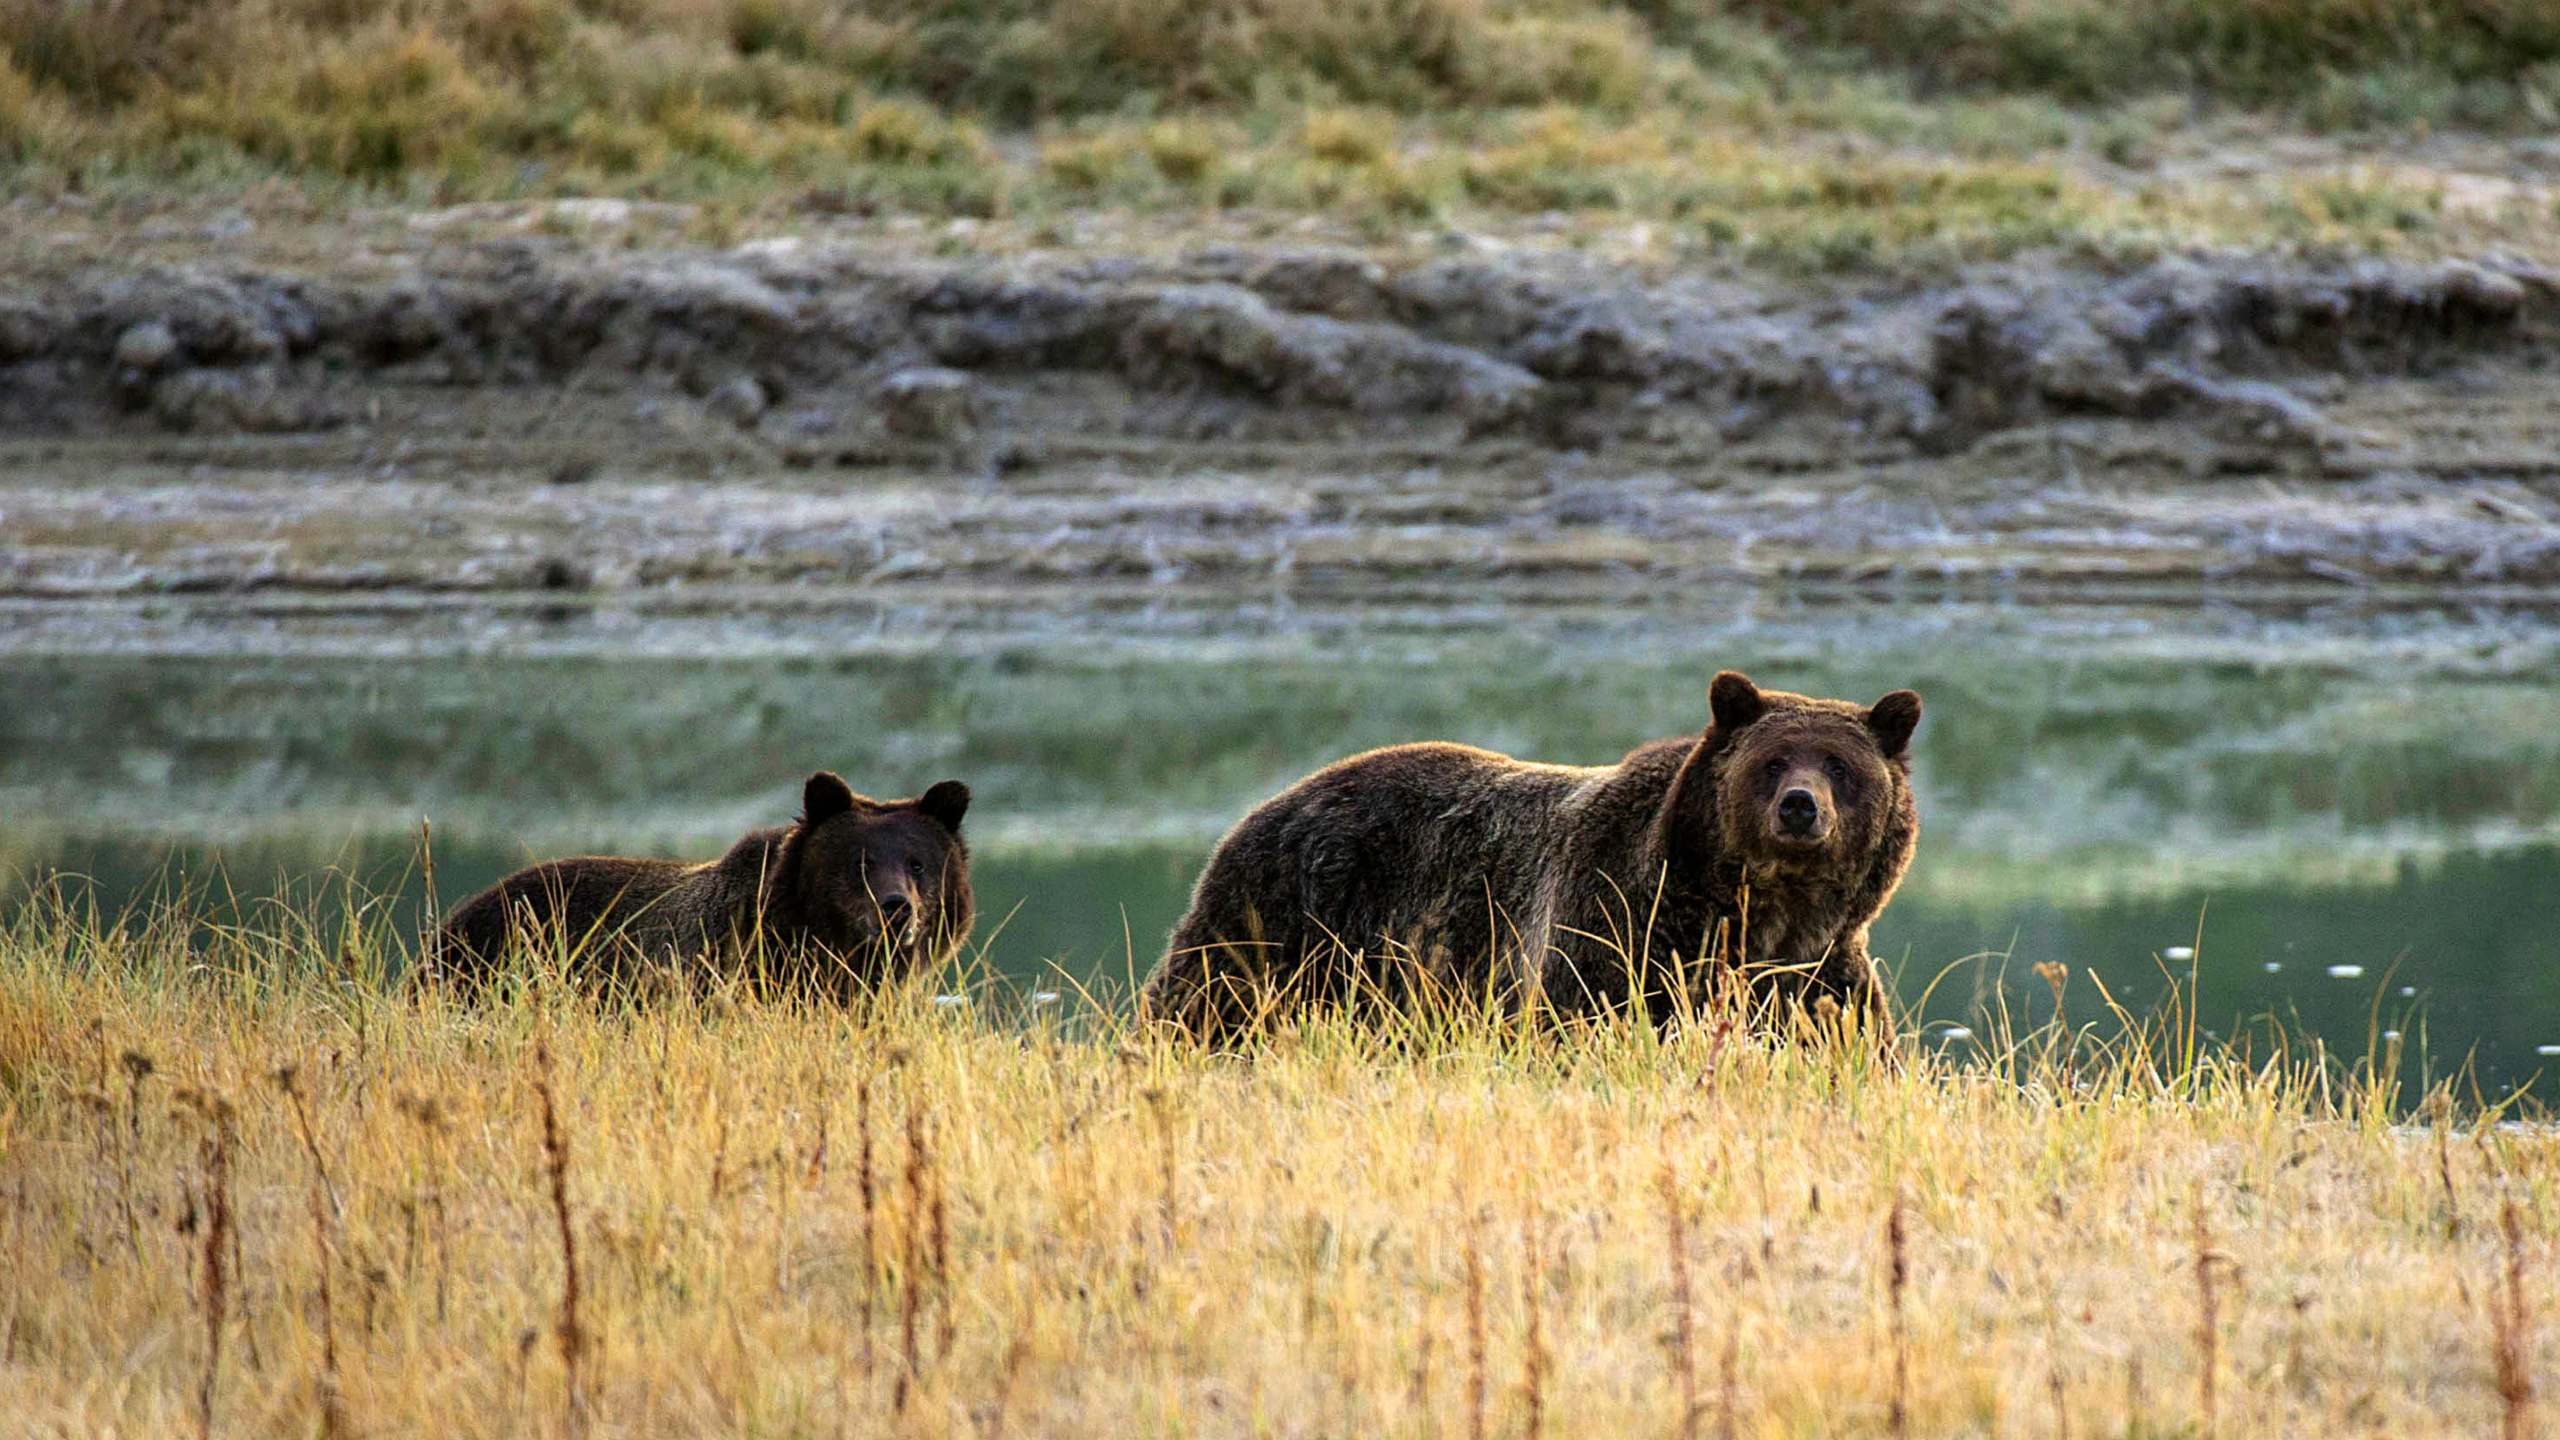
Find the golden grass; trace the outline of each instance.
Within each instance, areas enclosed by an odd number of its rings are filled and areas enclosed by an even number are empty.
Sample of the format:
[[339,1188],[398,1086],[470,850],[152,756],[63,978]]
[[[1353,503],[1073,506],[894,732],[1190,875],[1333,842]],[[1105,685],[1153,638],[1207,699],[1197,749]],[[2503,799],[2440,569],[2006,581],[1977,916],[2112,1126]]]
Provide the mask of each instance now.
[[1317,1023],[1236,1058],[1159,1043],[1103,1015],[1061,1023],[985,989],[966,1007],[908,991],[847,1011],[723,999],[602,1013],[541,988],[481,1012],[385,984],[380,911],[308,903],[213,927],[185,914],[105,923],[31,904],[0,941],[0,1402],[19,1434],[109,1434],[427,1434],[2298,1435],[2472,1433],[2525,1425],[2556,1360],[2547,1306],[2560,1144],[2422,1099],[2431,1126],[2395,1126],[2411,1097],[2319,1056],[2211,1048],[2177,1007],[2140,1022],[2094,1005],[2086,1030],[2012,1035],[1969,1064],[1914,1050],[1898,1070],[1851,1046],[1767,1043],[1713,1016],[1664,1036],[1629,1026],[1555,1038],[1477,1022],[1418,1023],[1388,1035]]

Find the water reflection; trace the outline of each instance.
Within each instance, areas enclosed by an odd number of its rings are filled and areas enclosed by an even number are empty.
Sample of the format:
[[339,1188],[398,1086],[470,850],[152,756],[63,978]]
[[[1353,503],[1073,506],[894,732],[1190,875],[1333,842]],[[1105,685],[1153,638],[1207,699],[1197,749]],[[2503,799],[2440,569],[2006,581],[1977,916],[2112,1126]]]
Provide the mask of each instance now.
[[[2560,1037],[2560,929],[2550,924],[2560,887],[2560,626],[2531,613],[2273,616],[2246,613],[1759,607],[1312,612],[1278,606],[1049,615],[868,606],[567,612],[316,610],[131,612],[74,626],[47,611],[0,636],[0,866],[21,875],[56,864],[89,873],[111,898],[218,851],[232,884],[252,890],[336,861],[386,880],[411,867],[417,818],[432,815],[447,899],[537,855],[596,849],[705,856],[746,827],[787,817],[799,774],[826,764],[877,790],[909,793],[946,774],[970,780],[990,959],[1051,990],[1145,970],[1217,831],[1252,802],[1322,760],[1369,745],[1439,735],[1549,759],[1602,762],[1643,739],[1701,724],[1706,675],[1739,664],[1767,683],[1865,698],[1908,683],[1929,696],[1918,756],[1926,823],[1919,864],[1876,937],[1912,995],[1962,957],[1989,955],[1939,984],[1932,1008],[1956,1020],[1984,990],[2050,959],[2096,970],[2120,996],[2152,993],[2199,937],[2206,1017],[2293,1016],[2352,1055],[2384,1029],[2440,1068],[2474,1053],[2494,1084],[2522,1079]],[[2041,1015],[2043,986],[2012,984],[2014,1002]]]

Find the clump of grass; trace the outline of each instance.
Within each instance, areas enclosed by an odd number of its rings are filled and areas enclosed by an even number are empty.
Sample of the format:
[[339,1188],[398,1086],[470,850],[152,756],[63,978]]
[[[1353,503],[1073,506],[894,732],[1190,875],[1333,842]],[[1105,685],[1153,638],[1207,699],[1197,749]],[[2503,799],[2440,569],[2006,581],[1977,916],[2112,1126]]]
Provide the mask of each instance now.
[[0,52],[0,161],[31,159],[40,152],[46,102],[34,82],[6,52]]
[[1391,122],[1376,113],[1344,108],[1327,108],[1310,111],[1304,119],[1300,144],[1316,160],[1347,167],[1363,167],[1385,163],[1394,143]]
[[1149,125],[1142,136],[1146,155],[1158,174],[1169,183],[1184,187],[1200,187],[1216,179],[1231,142],[1213,125],[1193,119],[1169,119]]
[[951,122],[927,108],[909,102],[886,100],[866,105],[854,115],[846,135],[852,156],[863,161],[891,165],[931,165],[956,162],[977,163],[984,160],[985,142],[974,127]]
[[213,140],[286,172],[316,172],[362,180],[391,181],[414,172],[458,174],[488,162],[489,128],[499,122],[505,99],[486,84],[457,45],[435,30],[380,27],[326,42],[315,49],[293,48],[223,87],[170,95],[150,123],[170,139]]
[[[2049,1411],[2056,1347],[2091,1346],[2129,1374],[2124,1399],[2078,1387],[2076,1433],[2149,1433],[2132,1361],[2180,1389],[2214,1375],[2213,1425],[2228,1435],[2493,1431],[2548,1352],[2548,1328],[2523,1323],[2522,1236],[2560,1186],[2560,1145],[2444,1093],[2405,1104],[2316,1052],[2188,1043],[2184,1015],[2107,1013],[2063,1036],[1982,1018],[1978,1061],[1912,1051],[1895,1067],[1835,1043],[1782,1041],[1715,1012],[1672,1026],[1525,1027],[1436,1012],[1365,1028],[1316,1017],[1238,1057],[1172,1046],[1102,1008],[1026,1030],[899,991],[837,1009],[736,997],[596,1005],[540,986],[480,1009],[383,982],[415,928],[364,905],[239,918],[183,908],[106,919],[39,904],[0,918],[0,1084],[6,1088],[13,1422],[47,1433],[155,1433],[270,1412],[328,1366],[328,1312],[302,1305],[339,1266],[370,1275],[376,1324],[337,1327],[345,1387],[367,1430],[468,1434],[581,1425],[594,1434],[793,1433],[813,1415],[906,1413],[901,1427],[1072,1435],[1158,1431],[1253,1395],[1253,1424],[1284,1432],[1833,1433],[1880,1426],[1898,1395],[1914,1435]],[[121,1047],[152,1056],[173,1095],[204,1095],[307,1056],[292,1088],[219,1129],[148,1123],[133,1142],[138,1175],[191,1175],[206,1219],[181,1267],[129,1253],[94,1095]],[[2442,1225],[2443,1171],[2478,1163],[2514,1198],[2508,1274],[2487,1337],[2515,1358],[2494,1374],[2464,1288],[2482,1253]],[[2283,1295],[2358,1275],[2357,1293],[2267,1337],[2197,1311],[2230,1309],[2226,1251],[2248,1255],[2250,1288]],[[809,1179],[811,1078],[844,1073],[855,1087],[844,1162]],[[453,1293],[396,1262],[434,1181]],[[1926,1278],[1891,1220],[1845,1196],[1927,1195]],[[524,1411],[551,1337],[584,1413]],[[308,1209],[314,1243],[283,1227],[241,1261],[241,1231]],[[2464,1134],[2444,1155],[2396,1123],[2413,1108]],[[1898,1295],[1902,1384],[1883,1361],[1878,1306]],[[2184,1178],[2209,1172],[2247,1200],[2206,1213]],[[704,1205],[704,1173],[725,1145],[724,1199]],[[855,1352],[896,1303],[876,1369]]]

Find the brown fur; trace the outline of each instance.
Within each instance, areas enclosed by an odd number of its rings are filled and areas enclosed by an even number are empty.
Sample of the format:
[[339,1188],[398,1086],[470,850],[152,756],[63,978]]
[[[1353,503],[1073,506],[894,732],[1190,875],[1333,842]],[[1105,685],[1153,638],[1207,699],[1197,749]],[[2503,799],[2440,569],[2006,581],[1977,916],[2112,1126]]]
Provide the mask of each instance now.
[[770,985],[843,998],[859,988],[941,965],[965,942],[975,921],[966,848],[959,831],[970,798],[966,786],[947,780],[910,801],[876,801],[855,794],[832,772],[818,772],[805,783],[803,814],[793,824],[751,831],[717,860],[701,863],[606,857],[567,858],[521,870],[459,904],[443,923],[432,962],[434,979],[476,988],[489,981],[509,948],[559,947],[583,983],[600,988],[622,988],[736,973]]
[[[1908,779],[1908,740],[1921,712],[1917,695],[1897,691],[1869,707],[1761,689],[1729,671],[1710,687],[1712,722],[1702,734],[1656,741],[1603,768],[1537,764],[1451,743],[1406,744],[1351,757],[1315,773],[1245,816],[1220,842],[1140,999],[1142,1013],[1217,1039],[1294,1009],[1347,1002],[1401,1004],[1426,995],[1514,1006],[1533,994],[1564,1014],[1642,1008],[1659,1023],[1720,973],[1745,973],[1757,991],[1802,1000],[1825,994],[1885,1021],[1883,992],[1867,950],[1868,930],[1907,870],[1919,827]],[[1788,838],[1779,807],[1789,793],[1807,836]]]

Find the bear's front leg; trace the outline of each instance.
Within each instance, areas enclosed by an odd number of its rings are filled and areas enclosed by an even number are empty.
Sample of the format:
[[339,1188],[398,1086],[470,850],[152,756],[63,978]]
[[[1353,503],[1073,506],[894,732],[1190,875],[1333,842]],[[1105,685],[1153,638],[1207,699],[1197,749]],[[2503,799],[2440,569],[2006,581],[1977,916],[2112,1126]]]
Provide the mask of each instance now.
[[1897,1030],[1887,983],[1869,950],[1869,931],[1863,925],[1843,938],[1815,971],[1806,1000],[1812,1004],[1827,996],[1858,1016],[1860,1025],[1882,1053],[1892,1054],[1896,1048]]

